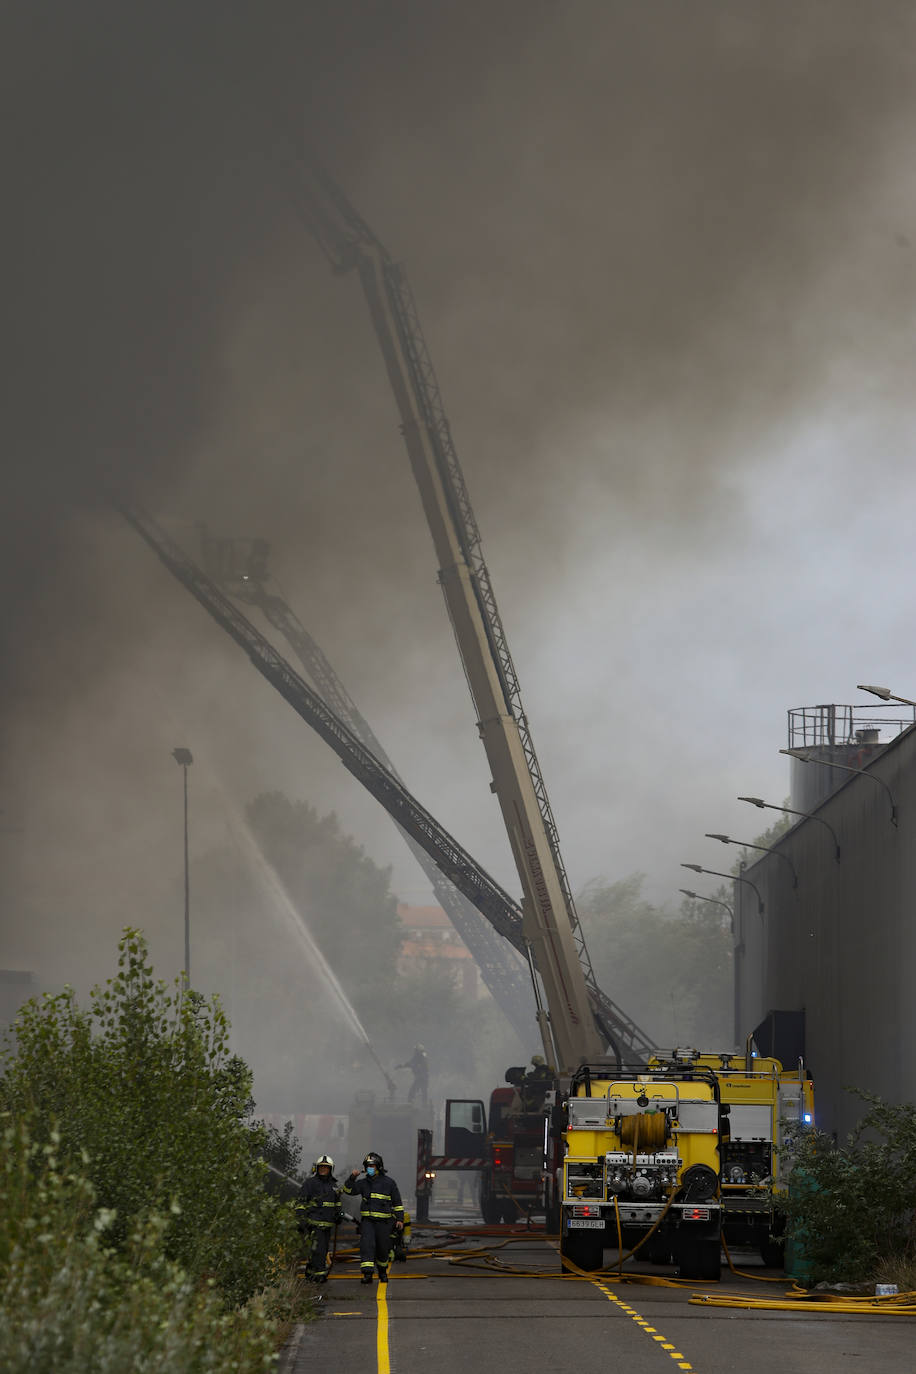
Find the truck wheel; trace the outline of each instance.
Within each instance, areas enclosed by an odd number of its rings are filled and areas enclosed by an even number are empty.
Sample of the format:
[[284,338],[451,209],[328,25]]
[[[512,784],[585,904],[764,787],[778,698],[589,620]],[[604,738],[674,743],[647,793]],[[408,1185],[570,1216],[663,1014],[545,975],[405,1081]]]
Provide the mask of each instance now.
[[719,1281],[721,1275],[721,1245],[719,1236],[710,1238],[704,1237],[700,1246],[700,1264],[698,1278],[705,1280]]
[[481,1213],[485,1224],[490,1225],[495,1225],[499,1223],[501,1216],[501,1205],[499,1201],[493,1194],[487,1193],[482,1193],[480,1201]]
[[679,1263],[677,1272],[679,1277],[690,1280],[719,1280],[721,1273],[721,1245],[719,1236],[688,1236],[682,1238],[680,1244]]
[[562,1261],[567,1259],[582,1270],[593,1272],[602,1268],[604,1247],[604,1231],[569,1231],[561,1235],[561,1268],[566,1268]]
[[693,1237],[687,1236],[678,1237],[678,1246],[676,1251],[677,1265],[676,1273],[679,1278],[691,1280],[699,1278],[698,1267],[699,1259],[697,1242]]
[[670,1242],[655,1239],[646,1246],[643,1251],[637,1251],[637,1258],[644,1253],[646,1261],[654,1265],[668,1265],[672,1264],[672,1258]]

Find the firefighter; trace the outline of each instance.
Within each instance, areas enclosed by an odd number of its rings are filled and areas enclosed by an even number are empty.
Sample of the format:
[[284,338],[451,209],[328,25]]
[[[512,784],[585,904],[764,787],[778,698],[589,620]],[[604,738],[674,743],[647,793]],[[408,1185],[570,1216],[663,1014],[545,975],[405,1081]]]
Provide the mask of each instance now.
[[300,1227],[310,1242],[306,1273],[308,1278],[318,1284],[326,1283],[328,1275],[328,1249],[332,1230],[342,1218],[340,1203],[340,1191],[333,1173],[334,1161],[328,1154],[321,1154],[314,1162],[310,1175],[300,1189],[297,1206],[300,1216]]
[[373,1269],[377,1269],[379,1283],[387,1283],[393,1231],[399,1239],[404,1227],[404,1211],[398,1184],[385,1173],[384,1163],[378,1152],[370,1151],[361,1163],[366,1176],[359,1177],[360,1169],[353,1169],[343,1186],[343,1193],[361,1198],[360,1223],[360,1263],[362,1284],[372,1284]]
[[554,1074],[542,1055],[533,1055],[531,1061],[531,1067],[524,1076],[521,1087],[521,1093],[523,1108],[526,1112],[539,1111],[543,1105],[546,1094],[553,1082]]
[[411,1058],[406,1063],[395,1066],[399,1069],[410,1069],[414,1076],[408,1094],[408,1103],[413,1102],[415,1096],[419,1095],[420,1101],[423,1106],[428,1106],[428,1059],[424,1048],[421,1044],[417,1044]]

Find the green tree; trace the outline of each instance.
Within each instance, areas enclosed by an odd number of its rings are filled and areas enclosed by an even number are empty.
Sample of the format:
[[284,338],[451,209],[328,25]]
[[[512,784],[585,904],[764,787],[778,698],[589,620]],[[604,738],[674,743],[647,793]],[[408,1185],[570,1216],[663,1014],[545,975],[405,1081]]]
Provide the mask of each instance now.
[[912,1266],[916,1258],[916,1103],[889,1104],[865,1091],[856,1093],[870,1107],[844,1145],[836,1146],[830,1135],[787,1122],[786,1137],[793,1164],[787,1196],[776,1199],[788,1219],[788,1230],[809,1268],[809,1283],[870,1281],[893,1265]]
[[396,898],[390,890],[390,868],[380,868],[342,828],[335,814],[320,816],[314,807],[303,801],[294,802],[278,791],[259,795],[245,808],[250,826],[268,862],[272,865],[332,969],[360,1012],[373,1005],[380,991],[390,988],[396,974],[401,935]]
[[127,929],[120,943],[117,975],[92,991],[89,1010],[79,1008],[73,990],[27,1003],[19,1012],[0,1084],[0,1105],[16,1118],[31,1121],[37,1145],[44,1148],[57,1133],[59,1154],[67,1164],[84,1166],[99,1205],[112,1213],[108,1242],[123,1250],[138,1223],[155,1213],[171,1217],[164,1253],[193,1279],[211,1274],[230,1303],[243,1302],[270,1277],[273,1265],[294,1238],[292,1213],[264,1191],[264,1165],[253,1158],[251,1133],[245,1122],[251,1104],[251,1076],[244,1062],[228,1053],[228,1024],[218,1002],[155,980],[142,933]]
[[111,1245],[110,1232],[117,1219],[112,1211],[100,1207],[84,1159],[69,1168],[58,1152],[63,1141],[54,1130],[42,1146],[31,1136],[26,1119],[0,1113],[0,1366],[6,1374],[83,1374],[87,1371],[143,1370],[147,1374],[214,1374],[225,1369],[254,1374],[271,1364],[279,1330],[268,1299],[259,1295],[240,1308],[226,1309],[216,1288],[192,1278],[167,1257],[166,1246],[173,1214],[135,1218],[120,1247]]
[[704,902],[685,900],[677,914],[653,905],[643,894],[644,875],[634,874],[616,882],[595,879],[576,900],[599,984],[661,1045],[690,1045],[707,1051],[731,1047],[733,1043],[732,952],[728,919],[719,908]]
[[[498,1008],[465,992],[440,959],[399,973],[402,933],[388,870],[375,865],[332,815],[322,817],[311,805],[274,793],[260,795],[246,809],[252,835],[269,868],[265,871],[246,844],[214,850],[197,864],[192,879],[197,895],[196,963],[210,970],[210,979],[227,989],[236,1040],[256,1069],[261,1111],[347,1111],[355,1090],[387,1091],[380,1070],[320,966],[324,958],[364,1026],[373,1051],[389,1069],[403,1095],[410,1077],[395,1073],[392,1066],[408,1057],[417,1041],[427,1046],[434,1095],[466,1093],[483,1082],[500,1081],[508,1063],[520,1062],[539,1047],[532,1006],[532,1038],[526,1053]],[[270,871],[279,879],[283,893],[271,882]]]

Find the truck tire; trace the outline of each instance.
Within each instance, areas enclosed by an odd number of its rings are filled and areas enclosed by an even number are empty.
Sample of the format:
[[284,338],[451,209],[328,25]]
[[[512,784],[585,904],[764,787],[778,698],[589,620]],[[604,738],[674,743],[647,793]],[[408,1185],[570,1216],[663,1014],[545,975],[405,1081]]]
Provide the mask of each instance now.
[[595,1230],[566,1232],[561,1234],[561,1268],[566,1270],[565,1259],[584,1271],[593,1272],[602,1268],[604,1248],[604,1232]]
[[482,1193],[480,1205],[484,1223],[488,1225],[495,1225],[500,1222],[502,1214],[501,1203],[497,1197],[489,1193]]
[[718,1280],[721,1275],[721,1245],[719,1236],[691,1235],[681,1237],[679,1254],[678,1277],[690,1280]]
[[643,1256],[651,1265],[670,1265],[672,1261],[671,1245],[669,1240],[653,1238],[647,1245],[637,1252],[637,1258]]
[[698,1278],[709,1281],[718,1281],[721,1276],[721,1263],[722,1255],[720,1238],[717,1236],[704,1238],[700,1248],[700,1270]]

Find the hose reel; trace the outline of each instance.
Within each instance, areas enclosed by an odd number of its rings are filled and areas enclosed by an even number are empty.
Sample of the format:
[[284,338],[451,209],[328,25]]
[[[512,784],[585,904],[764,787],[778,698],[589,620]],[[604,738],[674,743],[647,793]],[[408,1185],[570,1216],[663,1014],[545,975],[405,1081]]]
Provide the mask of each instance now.
[[665,1146],[668,1135],[668,1123],[665,1111],[653,1111],[628,1115],[621,1118],[619,1133],[622,1146],[632,1150],[634,1165],[638,1152],[653,1153]]

